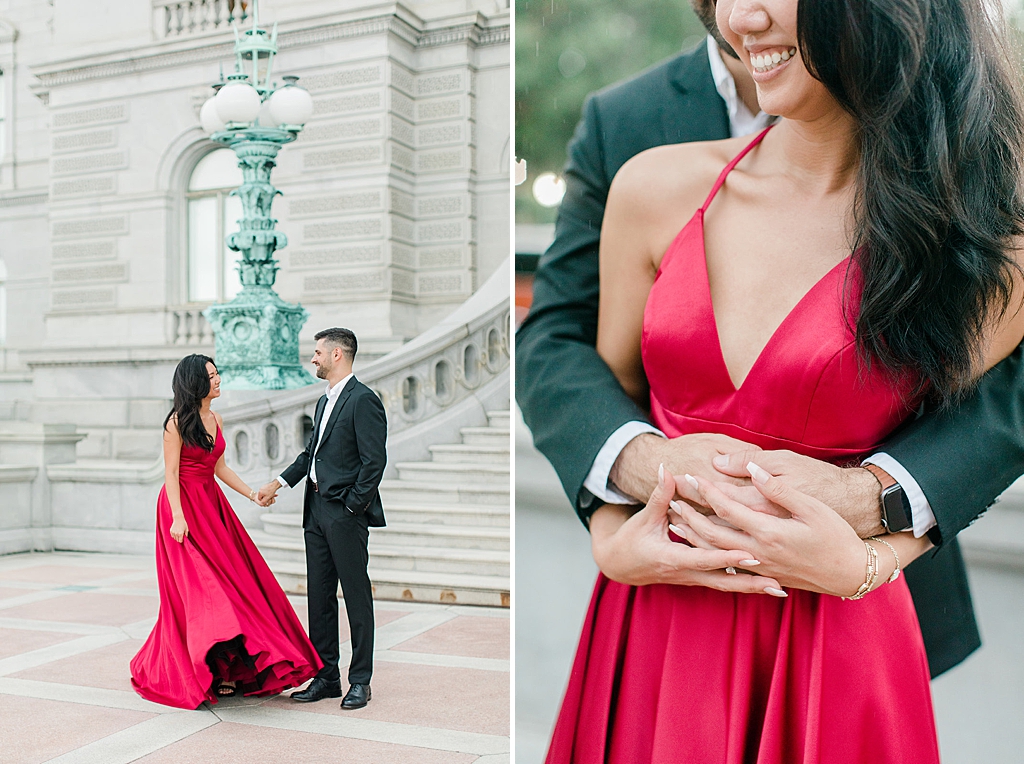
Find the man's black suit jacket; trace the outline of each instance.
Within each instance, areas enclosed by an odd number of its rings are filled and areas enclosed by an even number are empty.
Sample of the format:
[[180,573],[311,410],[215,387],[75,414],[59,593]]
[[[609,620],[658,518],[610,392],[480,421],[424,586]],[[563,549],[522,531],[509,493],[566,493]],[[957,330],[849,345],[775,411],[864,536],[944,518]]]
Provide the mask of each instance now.
[[[386,446],[387,424],[385,410],[379,398],[353,376],[343,388],[327,422],[317,448],[317,435],[327,400],[326,394],[318,401],[312,434],[306,448],[281,475],[292,486],[305,482],[309,473],[310,459],[315,459],[319,493],[327,502],[336,503],[339,509],[353,515],[365,516],[370,527],[385,527],[385,520],[378,488],[386,465]],[[310,519],[310,497],[308,486],[304,499],[303,527],[308,527]]]
[[[628,159],[644,150],[666,144],[728,138],[728,115],[712,79],[706,46],[701,45],[635,77],[589,97],[570,147],[566,171],[567,191],[559,211],[554,242],[541,259],[535,276],[532,309],[516,336],[516,397],[539,450],[550,460],[584,524],[597,504],[582,485],[601,447],[615,430],[629,421],[650,421],[625,393],[595,350],[599,291],[598,245],[608,189],[615,174]],[[923,631],[933,677],[957,664],[980,645],[962,558],[954,537],[979,516],[1024,469],[1024,363],[1021,348],[985,375],[976,392],[952,415],[926,414],[891,436],[883,448],[912,473],[927,497],[939,524],[932,535],[940,550],[917,560],[906,572]]]

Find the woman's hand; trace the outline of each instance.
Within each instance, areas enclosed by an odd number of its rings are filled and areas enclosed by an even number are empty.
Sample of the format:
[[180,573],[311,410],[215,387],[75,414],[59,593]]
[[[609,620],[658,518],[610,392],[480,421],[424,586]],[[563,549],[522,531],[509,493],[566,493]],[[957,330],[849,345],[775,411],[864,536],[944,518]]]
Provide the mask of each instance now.
[[[676,480],[662,468],[659,468],[659,481],[647,505],[631,516],[628,508],[618,505],[605,505],[595,512],[591,520],[592,551],[599,568],[609,578],[620,583],[637,586],[658,583],[705,586],[725,591],[763,593],[773,589],[784,597],[777,579],[755,575],[730,575],[725,568],[754,566],[759,563],[749,552],[696,548],[669,540],[668,508],[676,490]],[[730,548],[738,550],[746,548],[739,546]]]
[[170,530],[170,534],[175,541],[179,543],[183,543],[185,538],[187,538],[189,534],[188,526],[183,516],[174,518]]
[[683,521],[705,542],[715,548],[746,548],[761,564],[757,573],[773,575],[785,586],[845,597],[852,596],[864,581],[867,557],[864,544],[847,522],[827,505],[795,489],[751,462],[747,467],[754,485],[762,498],[780,511],[772,513],[752,509],[743,502],[743,491],[731,485],[687,476],[687,480],[699,494],[701,503],[711,507],[723,523],[713,521],[696,511],[685,502],[674,502],[674,507]]

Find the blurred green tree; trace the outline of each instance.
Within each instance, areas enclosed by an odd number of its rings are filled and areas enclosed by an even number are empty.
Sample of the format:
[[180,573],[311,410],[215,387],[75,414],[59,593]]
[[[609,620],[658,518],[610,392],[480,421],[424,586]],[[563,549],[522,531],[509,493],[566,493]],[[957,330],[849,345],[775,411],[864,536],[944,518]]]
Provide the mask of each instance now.
[[587,94],[636,73],[703,40],[706,33],[685,0],[516,0],[516,104],[516,156],[527,159],[529,178],[516,189],[516,220],[521,223],[553,223],[557,210],[541,207],[532,197],[532,182],[543,172],[561,173],[566,160],[566,147],[580,116],[583,101]]

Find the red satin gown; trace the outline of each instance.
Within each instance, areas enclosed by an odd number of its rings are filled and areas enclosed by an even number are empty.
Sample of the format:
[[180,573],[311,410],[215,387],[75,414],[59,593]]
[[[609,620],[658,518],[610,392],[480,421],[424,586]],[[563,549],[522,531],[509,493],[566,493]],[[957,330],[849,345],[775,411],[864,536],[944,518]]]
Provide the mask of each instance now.
[[179,473],[181,505],[190,533],[182,545],[171,538],[172,513],[164,487],[157,501],[156,562],[160,599],[159,617],[148,639],[131,662],[132,685],[147,700],[184,709],[196,709],[203,701],[218,702],[211,688],[214,678],[239,682],[245,695],[270,695],[298,685],[313,677],[322,665],[288,599],[229,504],[214,476],[214,467],[226,448],[219,427],[212,453],[193,446],[182,446]]
[[[625,586],[599,574],[546,763],[687,764],[921,764],[939,762],[925,651],[911,596],[902,577],[855,602],[793,589],[785,600],[762,594],[732,594],[706,588],[668,585]],[[897,384],[874,364],[869,373],[859,361],[851,327],[859,301],[859,273],[849,258],[831,270],[804,296],[779,327],[737,390],[723,360],[710,295],[703,243],[703,214],[734,165],[764,137],[764,132],[724,169],[706,202],[674,240],[663,259],[645,308],[642,347],[654,423],[671,438],[690,433],[721,433],[771,449],[785,449],[843,464],[871,451],[913,409],[905,385]]]

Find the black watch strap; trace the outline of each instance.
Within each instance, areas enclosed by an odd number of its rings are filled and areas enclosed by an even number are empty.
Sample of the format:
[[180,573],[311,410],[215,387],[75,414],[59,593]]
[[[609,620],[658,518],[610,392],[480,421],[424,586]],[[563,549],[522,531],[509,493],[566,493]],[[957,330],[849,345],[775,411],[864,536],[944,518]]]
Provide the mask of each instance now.
[[881,523],[888,533],[902,532],[913,527],[913,521],[912,512],[909,500],[901,485],[886,471],[874,464],[868,463],[862,466],[873,474],[881,485]]

